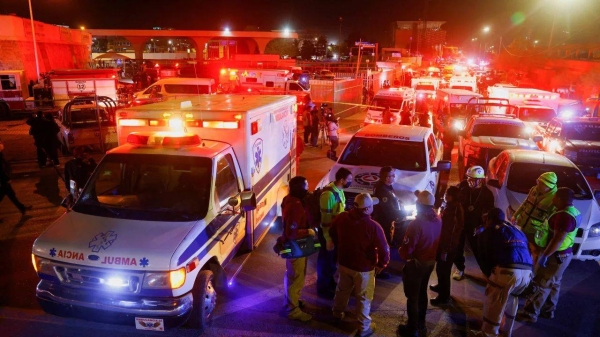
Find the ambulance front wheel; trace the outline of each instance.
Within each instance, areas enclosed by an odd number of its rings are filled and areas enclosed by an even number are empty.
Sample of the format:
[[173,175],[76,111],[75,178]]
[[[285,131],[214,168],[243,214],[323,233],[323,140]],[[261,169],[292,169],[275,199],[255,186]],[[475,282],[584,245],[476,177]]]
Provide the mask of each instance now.
[[217,294],[213,282],[213,272],[209,270],[203,270],[198,274],[193,291],[193,305],[192,314],[189,320],[189,326],[203,332],[210,322],[211,321],[213,312],[216,306]]

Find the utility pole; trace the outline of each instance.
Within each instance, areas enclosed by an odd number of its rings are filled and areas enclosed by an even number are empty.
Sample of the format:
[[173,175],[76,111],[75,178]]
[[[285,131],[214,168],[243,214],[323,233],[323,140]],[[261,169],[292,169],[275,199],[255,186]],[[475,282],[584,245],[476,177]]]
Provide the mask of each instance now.
[[361,55],[362,43],[362,39],[359,39],[358,52],[357,60],[357,64],[355,78],[359,77],[358,76],[359,69],[361,61]]

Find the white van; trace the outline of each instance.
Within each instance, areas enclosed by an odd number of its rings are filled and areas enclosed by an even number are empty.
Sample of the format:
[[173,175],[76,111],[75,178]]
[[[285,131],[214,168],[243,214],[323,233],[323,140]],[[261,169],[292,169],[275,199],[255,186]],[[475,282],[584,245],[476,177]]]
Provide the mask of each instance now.
[[206,328],[217,304],[217,292],[228,287],[248,257],[236,253],[253,250],[265,236],[280,212],[281,201],[288,192],[287,183],[296,173],[296,99],[292,96],[204,95],[191,101],[177,100],[118,110],[119,146],[108,152],[100,162],[73,206],[41,234],[33,244],[33,262],[40,279],[35,293],[43,309],[50,313],[81,315],[86,318],[107,320],[130,324],[138,329],[159,331],[186,323],[201,330]]
[[161,98],[162,101],[182,97],[193,96],[201,94],[216,94],[216,85],[214,79],[208,78],[165,78],[157,81],[143,91],[138,92],[133,95],[135,100],[146,100],[152,98]]

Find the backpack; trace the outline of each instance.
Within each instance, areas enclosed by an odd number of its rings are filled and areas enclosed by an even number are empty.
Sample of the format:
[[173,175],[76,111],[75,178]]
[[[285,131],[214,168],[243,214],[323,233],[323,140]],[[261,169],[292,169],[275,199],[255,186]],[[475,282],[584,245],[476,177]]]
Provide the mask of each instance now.
[[324,187],[322,188],[318,188],[310,194],[307,197],[308,220],[311,225],[316,227],[321,224],[321,216],[320,197],[324,191],[331,191],[335,197],[337,202],[340,203],[341,199],[340,195],[334,191],[331,187]]

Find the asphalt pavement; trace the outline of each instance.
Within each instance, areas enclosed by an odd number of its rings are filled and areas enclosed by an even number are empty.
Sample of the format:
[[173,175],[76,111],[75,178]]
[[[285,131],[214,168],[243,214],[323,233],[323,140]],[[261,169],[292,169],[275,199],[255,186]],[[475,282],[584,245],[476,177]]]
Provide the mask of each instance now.
[[[114,325],[44,314],[35,300],[35,286],[38,281],[30,262],[31,246],[36,237],[65,211],[59,204],[66,192],[55,168],[38,169],[35,159],[35,150],[26,128],[18,121],[0,122],[0,133],[5,143],[16,174],[12,182],[18,196],[24,203],[33,205],[33,209],[23,218],[9,200],[3,200],[0,205],[0,259],[3,270],[0,274],[0,331],[2,336],[133,336],[199,336],[199,332],[185,328],[172,329],[162,333],[137,331],[133,326]],[[271,247],[282,228],[276,224],[257,249],[252,253],[245,266],[229,288],[218,290],[218,304],[211,327],[201,336],[352,336],[357,326],[351,321],[337,325],[332,322],[330,301],[317,297],[315,288],[316,274],[316,256],[310,256],[305,289],[302,296],[314,318],[312,322],[304,323],[288,320],[283,309],[283,287],[284,261],[272,252]],[[600,266],[595,261],[572,261],[562,281],[561,296],[555,318],[551,320],[541,319],[535,324],[516,324],[512,336],[600,336]],[[429,306],[427,317],[428,336],[466,336],[467,329],[478,329],[481,323],[485,281],[472,256],[467,254],[467,278],[462,281],[452,281],[453,304],[443,308]],[[394,336],[397,325],[406,321],[406,303],[397,253],[393,252],[391,267],[392,277],[387,280],[377,280],[371,316],[377,325],[375,336]],[[320,148],[306,147],[300,158],[299,174],[306,176],[312,189],[331,167],[334,162],[326,158],[327,145]],[[340,127],[343,131],[338,154],[363,120],[363,113],[341,119]],[[448,183],[456,183],[458,175],[455,167],[446,178]],[[437,283],[434,272],[430,284]],[[355,304],[350,301],[349,312]]]

